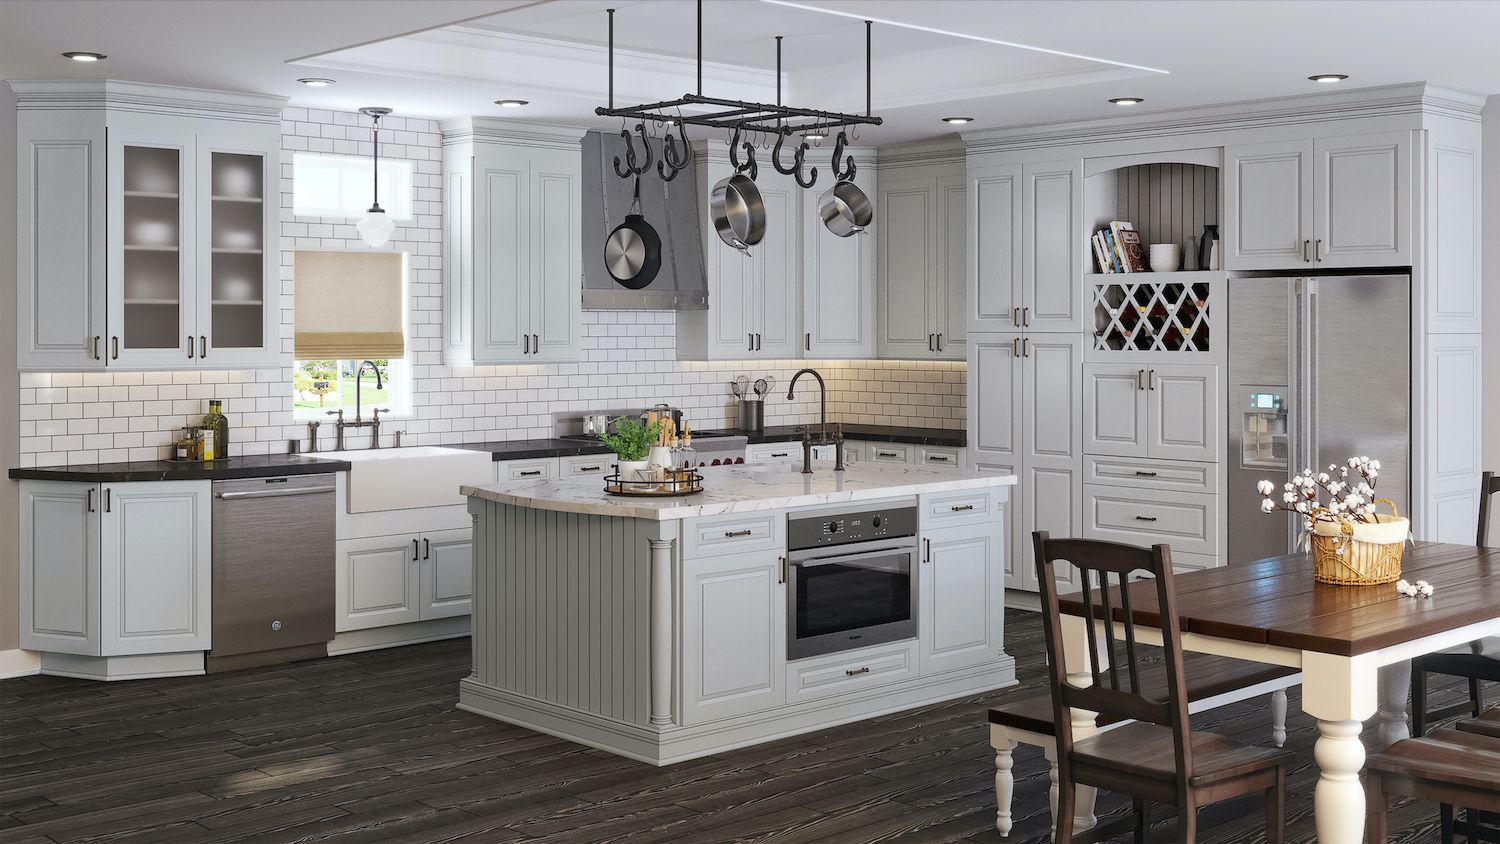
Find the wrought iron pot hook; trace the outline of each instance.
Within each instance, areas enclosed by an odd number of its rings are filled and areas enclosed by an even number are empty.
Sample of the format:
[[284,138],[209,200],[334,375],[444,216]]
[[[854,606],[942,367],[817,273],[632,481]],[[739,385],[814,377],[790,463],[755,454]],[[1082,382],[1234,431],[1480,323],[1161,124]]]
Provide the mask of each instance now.
[[653,160],[653,156],[644,123],[640,122],[636,125],[635,130],[639,134],[644,151],[644,162],[638,164],[633,140],[630,131],[622,130],[621,135],[625,143],[626,151],[624,166],[618,156],[614,157],[614,170],[620,178],[627,178],[633,175],[638,176],[650,169]]
[[677,155],[679,141],[672,136],[670,125],[663,136],[663,147],[662,160],[657,163],[658,173],[663,181],[670,182],[680,172],[691,164],[692,158],[691,146],[685,134],[685,124],[678,118],[676,125],[680,139],[681,155]]
[[[731,163],[736,172],[748,172],[752,181],[757,179],[758,173],[758,166],[754,155],[755,148],[754,144],[748,141],[741,143],[742,125],[737,123],[730,144],[729,154]],[[737,152],[742,147],[747,157],[743,164]]]
[[772,153],[772,163],[774,168],[783,175],[793,175],[798,185],[805,189],[810,188],[815,184],[817,176],[816,167],[812,168],[804,180],[804,159],[809,146],[805,141],[800,144],[795,151],[793,161],[790,166],[785,166],[779,161],[784,139],[793,133],[789,127],[785,127],[777,132],[777,138]]
[[[832,167],[836,180],[843,181],[853,180],[857,169],[852,155],[845,157],[843,153],[849,139],[845,132],[841,129],[837,136],[832,158]],[[841,170],[841,157],[846,159]]]

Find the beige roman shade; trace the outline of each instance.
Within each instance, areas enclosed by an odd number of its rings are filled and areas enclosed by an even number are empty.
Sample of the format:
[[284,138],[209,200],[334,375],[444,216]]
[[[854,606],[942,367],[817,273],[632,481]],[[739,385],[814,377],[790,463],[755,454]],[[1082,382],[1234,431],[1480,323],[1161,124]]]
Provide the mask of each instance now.
[[295,358],[299,360],[338,359],[391,359],[404,357],[403,306],[403,257],[401,253],[377,252],[296,250],[294,254]]

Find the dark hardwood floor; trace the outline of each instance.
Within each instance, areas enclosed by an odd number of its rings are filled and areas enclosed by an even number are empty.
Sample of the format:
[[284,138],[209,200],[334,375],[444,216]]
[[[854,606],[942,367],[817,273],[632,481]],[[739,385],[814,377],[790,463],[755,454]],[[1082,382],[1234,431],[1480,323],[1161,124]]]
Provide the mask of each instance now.
[[[106,684],[38,676],[0,682],[0,840],[7,842],[143,841],[166,842],[398,841],[403,842],[783,841],[787,842],[1002,841],[994,830],[993,765],[983,708],[1009,690],[920,709],[660,769],[455,710],[456,681],[467,673],[468,641],[459,640],[212,676]],[[1289,841],[1312,841],[1313,725],[1292,693],[1288,746],[1299,755],[1289,788]],[[1011,842],[1047,842],[1047,767],[1039,751],[1022,746],[1017,752],[1016,823]],[[1213,842],[1262,841],[1259,801],[1236,801],[1203,812],[1201,839]],[[1253,742],[1269,741],[1269,716],[1262,698],[1194,717],[1195,725]],[[1006,648],[1017,657],[1024,687],[1042,684],[1040,625],[1031,613],[1010,612]],[[1392,806],[1392,841],[1438,841],[1436,805],[1408,802]],[[1171,840],[1175,823],[1160,808],[1152,839]],[[1100,815],[1128,811],[1128,802],[1101,794]],[[1434,691],[1434,703],[1460,699],[1457,684]]]

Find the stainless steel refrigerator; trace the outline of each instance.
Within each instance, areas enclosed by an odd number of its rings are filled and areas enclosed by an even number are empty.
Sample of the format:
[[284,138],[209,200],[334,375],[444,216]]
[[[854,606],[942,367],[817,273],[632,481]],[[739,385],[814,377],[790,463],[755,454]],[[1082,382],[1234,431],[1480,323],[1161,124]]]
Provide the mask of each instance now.
[[1281,485],[1304,467],[1321,471],[1352,456],[1367,455],[1382,461],[1376,491],[1406,512],[1410,489],[1411,393],[1410,279],[1407,275],[1305,276],[1254,276],[1229,278],[1228,413],[1228,564],[1238,564],[1290,551],[1300,527],[1288,513],[1260,513],[1256,483],[1264,477]]

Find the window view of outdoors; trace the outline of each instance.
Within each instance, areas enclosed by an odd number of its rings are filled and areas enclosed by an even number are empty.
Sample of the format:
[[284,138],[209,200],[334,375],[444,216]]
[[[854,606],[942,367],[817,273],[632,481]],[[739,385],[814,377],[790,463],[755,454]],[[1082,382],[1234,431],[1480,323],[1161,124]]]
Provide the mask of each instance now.
[[[297,361],[294,370],[294,409],[333,410],[343,408],[352,412],[355,407],[356,381],[354,375],[361,362],[356,360]],[[392,368],[388,360],[383,359],[372,361],[380,368],[384,386],[376,388],[374,375],[367,366],[360,377],[360,396],[363,409],[378,407],[390,409],[394,386],[391,382]]]

